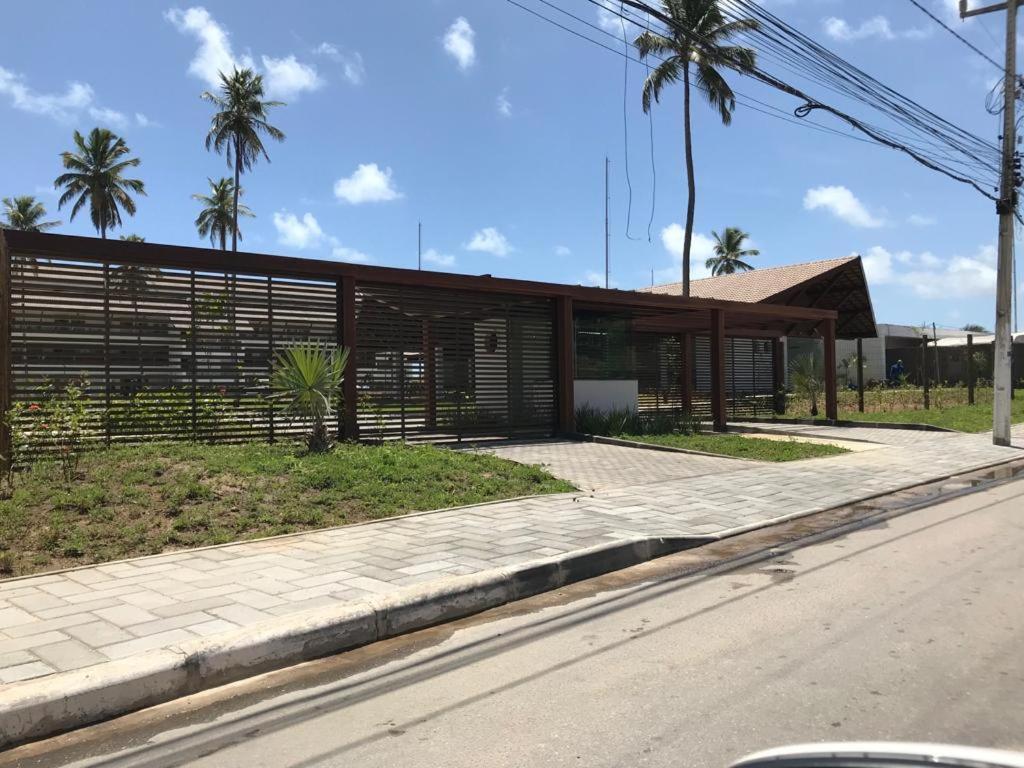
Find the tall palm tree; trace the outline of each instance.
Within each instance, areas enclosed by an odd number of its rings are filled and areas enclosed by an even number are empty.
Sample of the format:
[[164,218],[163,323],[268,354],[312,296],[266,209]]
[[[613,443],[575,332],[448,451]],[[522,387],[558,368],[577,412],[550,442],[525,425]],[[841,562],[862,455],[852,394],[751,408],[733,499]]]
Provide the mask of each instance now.
[[[193,198],[202,203],[203,207],[195,221],[198,232],[201,237],[208,237],[214,246],[219,245],[221,250],[227,250],[227,236],[230,231],[241,241],[242,236],[237,227],[235,188],[234,182],[229,178],[222,178],[216,181],[208,179],[210,190],[209,194],[192,194]],[[245,204],[237,203],[237,216],[253,217],[254,213]],[[237,196],[241,197],[244,191],[240,189]]]
[[660,59],[661,63],[651,71],[643,86],[642,101],[644,112],[650,112],[652,99],[659,102],[664,87],[682,80],[684,93],[684,133],[688,196],[683,252],[682,275],[683,296],[690,295],[690,257],[696,196],[692,144],[691,115],[691,68],[694,72],[694,83],[712,107],[718,110],[723,125],[730,125],[735,105],[735,95],[721,73],[722,68],[742,72],[751,70],[755,64],[755,52],[751,49],[728,43],[734,35],[756,29],[759,24],[751,18],[726,21],[718,0],[661,0],[662,11],[673,20],[670,37],[650,31],[642,32],[634,42],[641,59],[652,57]]
[[262,155],[269,163],[270,159],[260,135],[264,134],[277,141],[283,141],[286,135],[267,121],[267,112],[271,107],[284,106],[283,102],[264,101],[264,89],[262,76],[249,69],[236,69],[229,75],[222,73],[219,93],[203,92],[200,97],[214,104],[218,111],[214,114],[205,142],[206,148],[225,153],[229,165],[234,170],[233,204],[232,250],[237,251],[240,183],[241,172],[250,170]]
[[755,268],[743,259],[759,255],[759,249],[743,249],[744,240],[750,236],[737,227],[727,227],[722,235],[714,231],[712,232],[715,242],[713,249],[715,255],[706,260],[705,267],[710,270],[713,276],[733,274],[738,271],[751,271]]
[[123,174],[128,168],[140,165],[140,159],[128,157],[130,150],[124,140],[107,129],[98,127],[91,130],[86,140],[76,129],[73,138],[78,152],[65,152],[61,155],[63,166],[69,171],[61,175],[54,182],[55,189],[65,188],[59,200],[59,208],[74,200],[70,217],[72,221],[78,213],[88,202],[92,223],[102,238],[106,239],[107,230],[122,225],[121,209],[129,215],[135,215],[136,207],[132,194],[146,195],[142,180],[125,178]]
[[44,205],[31,195],[23,195],[10,198],[3,198],[4,214],[6,221],[3,226],[10,229],[32,232],[43,232],[61,225],[60,220],[43,221],[47,214]]

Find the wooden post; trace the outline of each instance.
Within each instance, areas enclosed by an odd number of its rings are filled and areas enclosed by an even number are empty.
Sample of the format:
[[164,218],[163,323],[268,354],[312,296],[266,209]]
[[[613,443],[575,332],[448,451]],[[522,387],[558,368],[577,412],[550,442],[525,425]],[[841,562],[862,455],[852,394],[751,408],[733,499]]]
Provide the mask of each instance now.
[[197,352],[197,317],[196,274],[194,268],[190,272],[190,335],[189,339],[190,361],[190,396],[192,441],[198,441],[198,417],[197,384],[198,365]]
[[688,414],[692,413],[693,393],[693,336],[689,333],[681,333],[677,335],[680,348],[680,368],[679,372],[681,393],[681,410]]
[[11,257],[3,236],[3,230],[0,228],[0,469],[7,471],[12,460],[11,452],[12,446],[11,435],[6,420],[7,413],[12,406],[13,391],[11,343],[12,312]]
[[864,367],[862,338],[858,337],[856,341],[857,371],[858,411],[863,414],[865,410],[864,383]]
[[774,413],[778,415],[784,415],[786,411],[785,368],[785,348],[781,338],[773,338],[771,342],[773,379],[772,380]]
[[824,331],[823,339],[824,343],[824,359],[825,401],[826,419],[834,421],[838,419],[838,400],[836,354],[836,320],[831,318],[823,321]]
[[711,371],[711,398],[713,425],[714,431],[725,431],[727,427],[726,414],[726,400],[725,385],[726,381],[725,368],[725,311],[720,309],[712,309],[710,313],[711,325],[711,358],[710,363]]
[[560,296],[556,299],[555,320],[557,383],[558,411],[558,432],[571,433],[575,431],[574,381],[575,370],[574,349],[574,324],[572,299],[567,296]]
[[968,405],[975,405],[975,399],[976,375],[973,347],[973,334],[968,334],[966,352],[967,357],[966,364],[966,369],[968,396]]
[[921,370],[923,393],[924,407],[925,411],[930,409],[930,397],[927,354],[928,346],[928,336],[924,335],[922,341],[923,345],[922,356],[922,363]]
[[[103,304],[104,326],[103,349],[104,373],[104,406],[106,414],[105,422],[105,445],[109,446],[111,442],[111,405],[112,393],[111,370],[111,352],[110,348],[111,330],[110,281],[110,265],[104,261],[103,268]],[[141,355],[140,348],[137,352]],[[139,322],[136,316],[135,321]]]
[[425,419],[427,428],[431,429],[436,428],[436,353],[431,319],[424,319],[423,324],[423,343],[425,398]]
[[[268,344],[268,382],[273,375],[275,360],[275,340],[273,294],[273,279],[270,275],[266,277],[268,318],[267,332]],[[275,442],[275,406],[273,400],[268,399],[268,438],[271,443]]]
[[358,414],[357,359],[357,327],[355,285],[355,277],[346,276],[337,281],[337,320],[341,346],[348,350],[348,360],[343,380],[343,410],[338,414],[342,422],[342,433],[344,438],[350,440],[358,440],[359,436]]

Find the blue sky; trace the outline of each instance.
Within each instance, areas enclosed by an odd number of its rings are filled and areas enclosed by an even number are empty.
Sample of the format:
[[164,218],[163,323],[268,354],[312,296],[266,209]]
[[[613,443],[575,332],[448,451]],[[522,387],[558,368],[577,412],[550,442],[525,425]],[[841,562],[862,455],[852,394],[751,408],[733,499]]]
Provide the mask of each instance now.
[[[92,4],[64,1],[5,5],[6,40],[0,55],[0,195],[37,194],[63,223],[60,233],[93,234],[86,214],[69,223],[52,190],[61,151],[71,147],[71,132],[105,124],[124,136],[143,163],[137,170],[149,193],[125,228],[155,242],[201,245],[192,223],[198,210],[190,194],[205,191],[207,177],[227,175],[225,160],[202,147],[212,109],[198,97],[224,65],[250,63],[264,74],[273,96],[288,103],[272,115],[287,137],[243,182],[246,202],[258,215],[243,226],[247,250],[411,267],[416,263],[417,221],[422,221],[429,268],[577,283],[603,280],[603,157],[612,160],[612,277],[622,289],[678,279],[685,195],[681,92],[668,92],[653,116],[656,193],[649,241],[653,183],[648,122],[639,105],[643,67],[630,63],[626,91],[628,143],[623,128],[624,59],[555,28],[503,0],[395,0],[389,3],[207,2],[201,5],[109,0],[99,15]],[[996,221],[992,202],[890,150],[798,126],[740,107],[729,129],[700,101],[694,111],[698,193],[695,254],[702,263],[711,231],[736,225],[748,231],[762,255],[753,261],[761,267],[860,253],[866,257],[879,321],[992,326]],[[983,105],[997,71],[906,2],[891,0],[772,0],[767,7],[855,64],[938,113],[993,142],[1000,127]],[[950,13],[956,0],[926,0],[971,41],[998,59],[1001,15],[962,24]],[[586,0],[551,0],[580,17],[619,33],[618,24]],[[797,103],[732,74],[736,89],[791,111]],[[602,38],[535,0],[520,2]],[[632,188],[632,220],[627,238],[626,147]]]

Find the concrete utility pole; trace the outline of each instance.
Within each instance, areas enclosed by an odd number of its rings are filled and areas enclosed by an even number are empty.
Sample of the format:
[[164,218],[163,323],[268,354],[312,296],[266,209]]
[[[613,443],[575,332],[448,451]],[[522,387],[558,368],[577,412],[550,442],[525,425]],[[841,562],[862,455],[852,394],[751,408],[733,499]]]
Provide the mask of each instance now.
[[1006,38],[1001,180],[997,210],[999,221],[996,309],[994,352],[993,441],[996,445],[1008,446],[1011,442],[1012,344],[1011,325],[1013,269],[1014,214],[1017,200],[1015,159],[1016,135],[1015,107],[1016,101],[1016,47],[1018,6],[1023,0],[1013,0],[968,11],[967,0],[960,0],[959,7],[961,19],[1006,10]]

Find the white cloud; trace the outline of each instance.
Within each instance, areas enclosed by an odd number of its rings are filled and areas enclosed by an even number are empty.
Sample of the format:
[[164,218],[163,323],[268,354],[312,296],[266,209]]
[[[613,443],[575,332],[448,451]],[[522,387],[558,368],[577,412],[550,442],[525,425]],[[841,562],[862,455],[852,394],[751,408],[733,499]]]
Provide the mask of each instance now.
[[483,252],[500,257],[505,257],[514,250],[505,236],[494,227],[487,227],[474,233],[469,243],[464,246],[468,251]]
[[288,247],[303,250],[320,246],[325,241],[325,235],[316,219],[311,213],[307,212],[300,219],[295,214],[283,211],[273,213],[273,223],[278,233],[278,243]]
[[496,106],[499,114],[505,117],[512,117],[512,105],[508,98],[508,88],[504,88],[498,96],[496,100]]
[[301,217],[283,210],[273,213],[273,222],[278,234],[278,243],[291,249],[300,250],[316,249],[326,245],[331,248],[331,256],[336,260],[355,263],[365,263],[372,260],[368,255],[355,249],[344,246],[336,237],[326,234],[312,213],[306,212]]
[[331,238],[333,244],[332,251],[332,255],[336,260],[353,263],[367,263],[372,259],[366,254],[357,250],[340,245],[335,238]]
[[474,41],[475,33],[466,18],[459,16],[448,29],[443,40],[444,50],[455,59],[460,69],[466,70],[473,66],[476,60],[476,51]]
[[564,245],[557,245],[554,250],[555,255],[562,257],[566,257],[571,256],[572,252],[570,248]]
[[[657,282],[681,282],[681,267],[684,247],[685,229],[679,223],[673,223],[662,229],[661,236],[662,244],[672,257],[675,265],[671,267],[657,271],[655,277]],[[710,276],[710,272],[705,265],[705,261],[714,255],[714,239],[700,233],[694,233],[691,242],[690,262],[691,280],[699,279]]]
[[[605,273],[593,270],[588,270],[578,282],[582,285],[605,288]],[[618,287],[619,283],[613,278],[609,278],[608,287],[613,289]]]
[[392,180],[392,170],[389,166],[382,171],[376,163],[360,164],[351,176],[338,179],[334,186],[334,193],[337,198],[351,204],[358,204],[370,202],[386,202],[401,198],[402,194],[394,186]]
[[907,221],[910,225],[918,227],[925,227],[932,226],[937,223],[936,218],[920,214],[912,214],[908,217]]
[[341,65],[345,79],[353,85],[361,85],[365,78],[365,69],[362,55],[358,52],[343,50],[328,42],[323,42],[313,50],[314,54],[324,56]]
[[134,116],[136,123],[139,127],[149,127],[155,125],[154,121],[153,121],[143,113],[136,112]]
[[88,110],[89,116],[98,123],[105,126],[123,128],[128,124],[128,119],[123,113],[112,109],[92,106]]
[[265,80],[266,92],[270,98],[293,99],[303,92],[314,91],[322,87],[323,81],[314,67],[300,62],[292,55],[277,59],[265,55],[261,57],[265,73]]
[[422,253],[422,262],[442,267],[449,267],[454,266],[456,260],[454,255],[440,253],[435,249],[431,248]]
[[8,96],[14,108],[27,113],[49,117],[60,122],[70,123],[85,115],[98,122],[114,127],[125,127],[128,121],[125,115],[121,112],[99,105],[96,100],[95,92],[89,84],[80,82],[70,82],[63,93],[55,94],[39,93],[31,89],[26,83],[24,77],[0,66],[0,94]]
[[858,26],[853,26],[844,19],[836,17],[828,17],[822,22],[825,33],[833,39],[844,42],[856,41],[871,38],[886,41],[890,41],[902,38],[909,39],[920,39],[930,36],[930,28],[911,28],[904,31],[894,31],[888,19],[880,14],[861,22]]
[[808,190],[803,201],[804,209],[813,210],[824,208],[840,219],[853,226],[867,228],[877,228],[884,225],[884,221],[872,215],[861,201],[847,188],[843,186],[822,186]]
[[919,298],[930,299],[962,298],[994,296],[996,281],[996,249],[992,245],[980,247],[973,256],[956,255],[948,259],[942,259],[929,252],[915,253],[907,251],[891,252],[880,246],[873,247],[862,257],[868,282],[875,285],[899,285],[909,287]]
[[[227,29],[217,22],[207,9],[201,6],[184,9],[174,8],[165,12],[165,18],[177,28],[179,32],[193,36],[198,42],[197,50],[188,67],[189,73],[203,81],[212,89],[220,87],[220,73],[230,73],[236,68],[249,68],[261,72],[250,55],[235,56]],[[299,62],[293,54],[278,59],[264,55],[261,59],[266,90],[268,98],[294,98],[303,92],[315,90],[322,86],[322,81],[313,66]]]
[[[635,24],[622,18],[619,4],[616,0],[599,0],[600,4],[597,9],[597,20],[602,29],[620,37],[624,34],[623,26],[625,26],[625,35],[630,42],[635,38],[639,31]],[[628,7],[622,10],[623,15],[628,16],[635,12]]]

